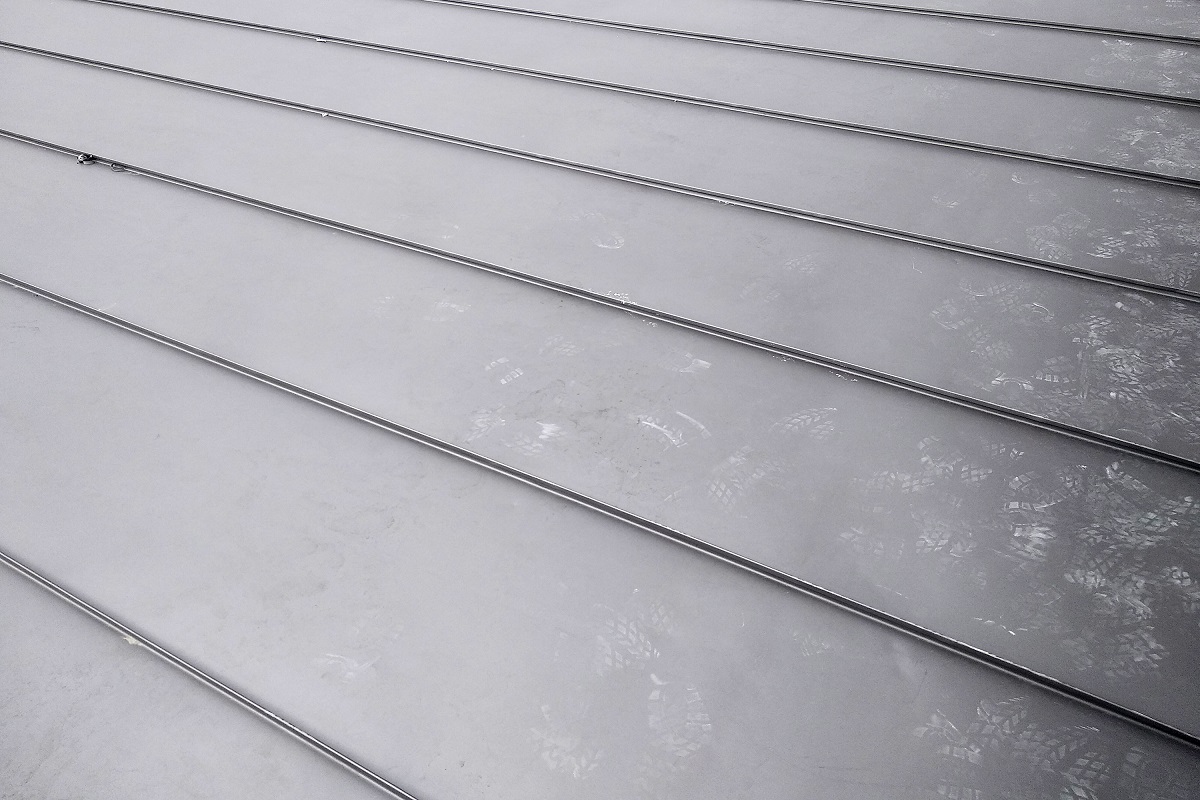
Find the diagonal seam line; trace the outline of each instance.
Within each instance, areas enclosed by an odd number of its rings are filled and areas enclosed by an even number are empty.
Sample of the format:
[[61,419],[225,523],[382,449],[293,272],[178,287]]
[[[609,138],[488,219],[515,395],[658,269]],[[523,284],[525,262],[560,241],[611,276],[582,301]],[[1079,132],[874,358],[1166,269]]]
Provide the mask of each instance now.
[[[116,169],[207,194],[398,247],[458,265],[480,270],[595,303],[831,370],[852,375],[877,383],[1048,432],[1194,473],[1200,473],[1200,462],[1133,442],[1017,410],[827,356],[755,337],[649,307],[618,300],[577,287],[526,273],[510,268],[355,226],[99,156],[88,154],[92,163],[106,164]],[[80,151],[0,129],[0,136],[74,157]]]
[[[909,621],[737,553],[458,446],[185,343],[20,280],[0,273],[1,283],[217,366],[459,459],[629,525],[788,589],[978,664],[1139,727],[1170,738],[1200,751],[1200,737],[1106,698]],[[349,762],[364,772],[374,775],[356,762]],[[296,728],[295,734],[302,738],[308,735]],[[252,709],[263,708],[246,699]],[[219,691],[224,685],[211,678]],[[245,697],[234,692],[233,699]]]
[[[581,24],[644,32],[730,44],[875,63],[905,68],[953,73],[1023,83],[1028,83],[1143,99],[1155,99],[1186,105],[1200,105],[1200,98],[1167,95],[1031,76],[942,64],[937,64],[776,42],[771,42],[718,34],[679,30],[654,26],[497,5],[469,0],[418,0],[425,2],[479,9],[493,12],[565,21]],[[92,2],[108,2],[111,0],[88,0]]]
[[[379,44],[318,33],[270,26],[239,20],[179,12],[171,15],[195,21],[358,48],[396,55],[626,94],[807,125],[1043,164],[1192,189],[1200,188],[1200,179],[1048,153],[842,120],[636,86],[409,48]],[[199,83],[187,79],[12,42],[0,41],[0,47],[153,78],[183,83]],[[84,0],[142,11],[157,12],[151,7],[101,0]],[[225,92],[260,96],[222,86]],[[396,124],[364,116],[376,124]],[[278,103],[295,103],[279,98],[271,98]],[[346,117],[352,116],[342,112],[333,112]],[[299,104],[313,110],[319,107]]]
[[[703,41],[710,43],[756,48],[813,57],[852,61],[911,70],[926,71],[1112,96],[1144,101],[1196,107],[1200,105],[1200,98],[1177,96],[995,71],[862,54],[851,52],[679,30],[545,12],[541,12],[458,0],[422,0],[432,2],[500,13],[563,21],[578,24]],[[307,38],[319,39],[374,48],[404,50],[377,43],[359,43],[354,40],[327,36],[259,23],[246,22],[210,15],[119,0],[78,0],[104,5],[127,8],[204,21],[259,29]]]
[[237,704],[298,741],[352,773],[365,782],[399,800],[418,800],[415,796],[405,791],[374,771],[253,699],[249,695],[194,665],[123,622],[4,551],[0,549],[0,563],[137,645],[144,647],[157,657],[203,685]]
[[[1014,265],[1037,269],[1190,303],[1200,303],[1200,292],[1167,287],[1137,279],[1094,272],[1080,267],[860,221],[815,211],[797,208],[568,160],[401,124],[176,77],[169,76],[0,41],[0,48],[29,52],[34,55],[198,90],[354,123],[444,143],[678,194],[740,207],[757,212],[773,214]],[[33,141],[30,137],[0,129],[0,135]],[[153,170],[140,170],[146,175]]]
[[1195,46],[1200,44],[1200,39],[1187,36],[1147,31],[1135,31],[1045,19],[1032,19],[1003,15],[945,9],[913,7],[865,0],[790,0],[794,2],[803,2],[897,13],[1038,28],[1111,37],[1140,39],[1163,43]]

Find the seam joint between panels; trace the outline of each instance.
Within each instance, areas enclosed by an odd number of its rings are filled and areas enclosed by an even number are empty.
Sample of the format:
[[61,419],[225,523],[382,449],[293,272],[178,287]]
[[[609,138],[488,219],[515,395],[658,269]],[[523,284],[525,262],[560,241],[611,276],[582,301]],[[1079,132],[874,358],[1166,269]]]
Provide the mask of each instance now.
[[1020,17],[944,9],[915,7],[864,0],[793,0],[791,1],[913,15],[1006,25],[1054,30],[1070,33],[1145,40],[1168,44],[1200,46],[1200,40],[1188,36],[1146,31],[1135,31],[1045,19],[1032,19]]
[[[1169,738],[1200,751],[1200,737],[1125,706],[861,602],[752,559],[476,453],[187,344],[0,273],[0,282],[198,359],[343,414],[380,429],[470,463],[631,526],[881,626],[910,637],[1128,723]],[[395,786],[239,693],[152,643],[146,642],[161,657],[330,756],[368,780],[406,800],[416,800]],[[115,629],[125,631],[142,641],[147,640],[91,606],[83,603],[81,607]],[[0,552],[0,561],[37,581],[41,576]],[[39,582],[69,601],[73,596],[42,578]]]
[[[1159,94],[1016,74],[870,55],[859,53],[752,39],[726,35],[673,29],[641,24],[585,17],[561,13],[511,7],[469,0],[418,0],[423,2],[477,9],[494,12],[651,33],[730,44],[875,63],[898,67],[938,71],[1017,82],[1028,83],[1143,99],[1154,99],[1188,105],[1200,105],[1200,98]],[[1200,45],[1197,41],[1186,40],[1176,43],[1190,45]],[[88,0],[92,2],[110,2],[110,0]]]
[[[193,664],[74,593],[0,549],[0,564],[6,567],[120,635],[130,643],[143,647],[160,659],[206,687],[238,705],[377,789],[398,800],[419,800],[415,796],[405,791],[374,771],[228,684]],[[0,281],[15,285],[1,276]]]
[[[223,87],[65,55],[0,41],[1,47],[102,70],[129,74],[133,76],[274,106],[382,129],[411,136],[546,165],[561,169],[738,207],[757,212],[777,215],[1008,264],[1041,270],[1190,303],[1200,303],[1200,293],[1167,287],[1140,280],[1095,272],[1069,264],[1060,263],[846,218],[820,212],[786,206],[593,165],[585,164],[415,127]],[[31,138],[0,129],[0,134],[33,142]]]
[[[995,71],[893,58],[830,49],[755,40],[723,35],[680,30],[554,13],[534,11],[460,0],[418,0],[427,2],[493,12],[701,41],[710,43],[770,50],[804,56],[852,61],[902,69],[925,71],[1111,96],[1142,101],[1194,107],[1200,107],[1200,98],[1155,93]],[[286,34],[319,41],[354,43],[354,40],[256,23],[136,3],[125,0],[78,0],[197,20]],[[362,43],[358,46],[403,50],[378,43]]]
[[107,164],[114,170],[150,178],[398,247],[450,263],[490,273],[640,316],[719,338],[840,373],[847,373],[872,382],[1026,426],[1037,428],[1102,448],[1200,474],[1200,462],[1150,447],[1013,409],[816,353],[762,339],[656,309],[618,300],[574,286],[529,274],[510,268],[260,200],[151,170],[117,162],[98,156],[0,129],[0,136],[75,157],[79,164]]
[[[208,22],[243,28],[257,32],[294,37],[375,51],[392,55],[450,64],[658,100],[684,103],[691,106],[776,120],[802,125],[962,151],[991,157],[1006,158],[1065,169],[1073,169],[1127,179],[1200,190],[1200,179],[1130,167],[942,136],[775,109],[606,81],[406,48],[396,47],[296,30],[281,29],[233,20],[202,20]],[[202,83],[188,79],[1,40],[0,46],[16,51],[129,74],[290,106],[298,106],[353,120],[359,116],[235,89]],[[371,118],[360,118],[377,125],[397,124]],[[110,5],[112,0],[89,0]]]

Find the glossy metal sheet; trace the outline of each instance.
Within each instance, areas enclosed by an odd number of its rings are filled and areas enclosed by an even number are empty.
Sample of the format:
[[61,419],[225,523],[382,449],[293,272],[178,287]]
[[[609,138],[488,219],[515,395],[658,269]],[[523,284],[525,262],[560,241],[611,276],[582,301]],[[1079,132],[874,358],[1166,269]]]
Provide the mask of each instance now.
[[[0,718],[0,795],[15,798],[87,797],[102,800],[160,797],[215,797],[378,798],[384,796],[293,739],[179,672],[5,567],[0,568]],[[7,350],[9,334],[25,334],[6,321],[1,348]],[[3,426],[11,431],[13,408],[6,403]]]
[[1197,534],[1196,476],[1062,437],[552,292],[130,175],[75,166],[69,159],[6,142],[10,177],[21,177],[5,217],[43,223],[5,229],[16,277],[505,463],[845,594],[1194,731],[1200,724],[1184,697],[1195,697]]
[[[965,76],[806,55],[433,4],[417,4],[418,15],[405,3],[359,0],[328,9],[329,19],[293,11],[282,18],[241,8],[236,19],[267,18],[274,24],[308,24],[313,34],[350,36],[372,42],[785,113],[796,114],[1172,176],[1200,178],[1200,157],[1193,134],[1200,126],[1199,108]],[[415,58],[341,46],[320,46],[312,40],[73,0],[13,0],[0,9],[0,32],[8,41],[396,121],[430,120],[427,125],[449,132],[463,122],[461,109],[451,115],[444,106],[467,104],[478,114],[482,96],[501,98],[511,113],[535,114],[528,109],[560,106],[562,96],[575,92],[570,84],[543,86],[505,78],[483,67],[463,69]]]
[[900,798],[996,791],[1013,796],[1185,797],[1197,779],[1195,755],[1146,734],[598,515],[19,292],[3,290],[3,370],[24,377],[5,394],[1,541],[9,551],[116,614],[135,616],[146,635],[257,697],[421,797],[796,796],[818,798]]

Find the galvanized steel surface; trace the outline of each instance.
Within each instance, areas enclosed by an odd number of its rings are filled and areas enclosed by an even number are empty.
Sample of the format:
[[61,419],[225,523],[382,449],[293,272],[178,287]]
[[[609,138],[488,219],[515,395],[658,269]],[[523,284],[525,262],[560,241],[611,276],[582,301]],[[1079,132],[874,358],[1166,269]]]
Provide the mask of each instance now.
[[[1184,25],[1167,13],[1065,6],[1033,27],[975,17],[1008,13],[978,4],[932,15],[839,2],[537,4],[532,14],[421,0],[235,4],[206,0],[171,4],[193,16],[85,0],[7,4],[0,14],[0,158],[6,281],[65,298],[66,308],[9,288],[2,290],[4,395],[0,550],[137,629],[166,658],[376,783],[421,796],[1184,797],[1196,780],[1196,700],[1200,423],[1195,113],[1197,77]],[[1144,63],[1152,81],[1135,70],[1082,69],[1116,20],[1132,34],[1106,64]],[[995,56],[1032,73],[1014,82],[970,73]],[[824,54],[726,41],[733,36],[827,48]],[[994,52],[952,43],[995,34],[1008,44]],[[55,707],[65,701],[31,683],[29,695]],[[925,58],[930,70],[887,63],[896,56]],[[311,768],[300,750],[280,775]],[[141,325],[176,352],[131,334]]]
[[11,289],[3,291],[6,371],[31,360],[43,365],[7,395],[23,412],[6,418],[4,524],[7,552],[124,619],[136,619],[142,633],[203,670],[224,680],[420,796],[699,795],[874,797],[920,796],[940,785],[1010,787],[1032,795],[1076,780],[1127,787],[1190,785],[1196,765],[1190,752],[1087,709],[576,507],[120,332]]
[[221,797],[372,798],[380,795],[346,772],[174,670],[150,652],[136,636],[116,634],[7,568],[0,570],[0,632],[6,645],[0,651],[0,705],[4,710],[0,748],[1,791],[6,798],[85,797],[114,800],[136,797]]

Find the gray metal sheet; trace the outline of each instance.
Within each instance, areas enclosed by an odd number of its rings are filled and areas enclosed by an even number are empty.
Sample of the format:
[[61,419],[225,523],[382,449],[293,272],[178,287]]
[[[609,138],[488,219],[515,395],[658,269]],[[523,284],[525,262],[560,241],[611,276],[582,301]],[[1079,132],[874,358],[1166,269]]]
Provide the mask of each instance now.
[[[1200,97],[1200,46],[967,20],[924,17],[861,8],[779,0],[608,0],[601,6],[568,0],[538,0],[529,2],[470,3],[466,5],[506,7],[802,47],[811,47],[896,59],[1196,98]],[[305,24],[354,25],[350,22],[337,23],[329,18],[341,15],[331,8],[322,12],[317,3],[259,0],[251,10],[237,0],[161,0],[157,5],[236,17],[250,14],[254,20],[281,25]],[[370,18],[397,22],[409,18],[418,19],[434,12],[420,9],[424,0],[379,0],[378,6],[395,5],[395,10],[372,11]],[[1188,7],[1191,27],[1196,28],[1194,12]]]
[[[643,98],[616,98],[609,92],[572,87],[559,107],[537,106],[538,116],[498,98],[478,97],[479,105],[453,103],[447,108],[486,141],[667,182],[842,218],[1152,283],[1197,290],[1200,280],[1200,195],[1198,191],[895,140]],[[515,266],[518,254],[546,253],[544,221],[572,215],[631,219],[614,233],[624,245],[669,230],[671,257],[642,258],[642,264],[678,262],[683,225],[701,227],[702,211],[719,212],[719,202],[670,192],[291,109],[13,51],[3,51],[0,62],[9,79],[0,90],[8,129],[392,235],[451,246],[456,252]],[[505,238],[468,249],[465,238],[498,228]],[[754,218],[778,215],[748,209]],[[543,82],[508,76],[541,87]]]
[[[1037,86],[788,53],[434,5],[446,17],[379,30],[343,4],[339,31],[353,27],[368,40],[710,100],[1012,150],[1164,175],[1200,178],[1200,109]],[[510,124],[496,122],[500,114],[536,118],[543,108],[604,107],[606,103],[568,83],[519,79],[481,67],[466,67],[354,47],[321,45],[314,40],[72,0],[12,0],[0,12],[0,38],[17,43],[359,114],[469,136],[501,136]],[[612,94],[607,105],[629,103],[629,98]],[[313,32],[331,36],[323,26]],[[662,100],[642,104],[661,107]]]
[[[964,13],[959,17],[896,13],[906,4],[886,2],[803,2],[799,0],[754,0],[747,2],[732,0],[703,0],[702,4],[683,0],[656,0],[652,3],[635,3],[627,0],[606,4],[606,13],[623,19],[634,14],[674,20],[676,25],[693,19],[730,24],[741,14],[755,18],[747,24],[758,30],[769,31],[768,22],[783,23],[799,28],[811,20],[840,19],[845,24],[874,24],[907,33],[920,25],[945,25],[926,29],[930,31],[952,31],[959,26],[972,25],[974,35],[1020,35],[1032,29],[1019,23],[1015,25],[1004,22],[981,22],[967,16],[971,14],[1013,18],[1022,22],[1042,20],[1054,34],[1068,34],[1070,26],[1096,29],[1094,35],[1114,35],[1127,30],[1136,44],[1139,36],[1168,36],[1167,47],[1190,44],[1186,39],[1200,39],[1200,26],[1185,4],[1162,0],[1153,0],[1135,11],[1131,7],[1107,2],[1087,4],[1089,8],[1100,8],[1099,13],[1079,13],[1083,2],[1078,0],[1070,10],[1029,9],[1030,0],[1024,0],[1025,8],[1010,8],[1007,13],[993,0],[991,10],[980,8],[988,0],[966,0],[967,4],[976,3],[975,9],[957,8]],[[554,11],[560,13],[580,13],[581,4],[572,0],[528,0],[524,2],[490,2],[486,5]],[[937,8],[937,0],[925,0],[927,9]],[[915,43],[910,40],[909,46],[926,47],[926,42]],[[457,0],[431,0],[435,2],[453,2]],[[1185,37],[1183,42],[1173,41],[1177,37]],[[952,1],[946,8],[955,9]]]
[[1199,505],[1195,475],[786,359],[740,345],[269,213],[97,167],[85,168],[22,144],[0,144],[15,192],[4,201],[10,273],[82,302],[740,553],[1197,732],[1195,681]]
[[[417,241],[764,339],[850,361],[1039,415],[1196,458],[1195,325],[1188,304],[1119,291],[1018,266],[996,263],[555,168],[205,93],[17,54],[36,67],[72,70],[101,89],[155,90],[142,97],[149,110],[168,100],[189,102],[174,135],[131,119],[110,126],[104,95],[81,92],[80,102],[97,102],[95,127],[70,112],[38,129],[82,150],[101,144],[109,156],[172,172]],[[1167,282],[1196,280],[1195,264],[1178,253],[1149,256],[1152,268]],[[237,129],[194,130],[187,119],[202,109],[210,116],[240,115]],[[254,122],[295,125],[313,137],[306,145],[284,130],[262,143]],[[360,142],[314,161],[310,154],[329,148],[344,135]],[[96,139],[101,124],[115,128],[106,140]],[[126,124],[135,141],[117,140]]]
[[1106,0],[1099,2],[1092,0],[1058,0],[1051,5],[1033,0],[906,0],[902,3],[884,0],[877,5],[894,7],[898,9],[925,9],[1009,17],[1026,20],[1089,26],[1136,32],[1184,36],[1200,38],[1200,23],[1191,4],[1177,0]]
[[[88,617],[7,568],[0,567],[0,721],[0,796],[23,799],[84,797],[108,800],[135,798],[293,797],[298,798],[378,798],[384,796],[290,737],[249,714]],[[25,335],[6,324],[1,347],[6,350],[10,334]],[[12,406],[5,404],[3,426],[10,430]]]
[[5,336],[0,358],[5,373],[23,375],[4,395],[0,541],[7,550],[110,612],[130,618],[154,641],[253,695],[421,797],[725,797],[898,798],[995,793],[1013,796],[1186,797],[1198,779],[1196,754],[604,517],[21,293],[0,291]]
[[[6,140],[5,239],[14,274],[183,339],[171,349],[25,294],[0,291],[0,374],[20,376],[0,396],[0,544],[190,661],[212,688],[261,700],[351,769],[376,771],[427,798],[473,796],[1178,797],[1197,782],[1198,756],[1081,704],[1087,696],[1196,745],[1197,477],[1136,444],[1100,446],[886,385],[827,359],[866,352],[868,366],[1097,431],[1187,455],[1197,450],[1196,273],[1200,196],[1188,182],[1139,179],[1028,162],[805,125],[763,115],[356,49],[79,2],[5,8],[0,34],[316,104],[301,111],[28,55],[0,54],[0,126],[65,145],[58,155]],[[810,90],[793,107],[902,120],[901,103],[935,136],[988,129],[994,140],[1177,171],[1192,158],[1187,119],[1136,113],[1127,98],[1196,90],[1198,46],[1180,39],[973,21],[830,2],[667,0],[567,12],[662,20],[663,35],[450,2],[358,0],[334,11],[365,39],[408,24],[413,38],[472,55],[508,52],[520,67],[546,62],[637,77],[671,62],[670,84],[749,98],[746,80],[786,85],[771,63],[814,66],[805,79],[864,92],[856,106]],[[417,242],[439,259],[121,171],[113,158]],[[1006,89],[974,100],[1022,119],[1010,126],[963,122],[887,90],[914,95],[954,84]],[[193,2],[293,27],[328,15],[313,4]],[[184,354],[194,344],[295,382],[267,387]],[[421,138],[337,119],[348,111],[440,131]],[[1095,102],[1036,116],[1028,111],[1033,92]],[[1010,84],[963,76],[990,63],[1033,72]],[[903,231],[1019,254],[1009,262],[945,242],[905,243]],[[807,208],[858,231],[818,224],[770,203]],[[508,278],[454,263],[454,252],[496,263]],[[814,599],[806,579],[845,593],[835,607]],[[829,52],[750,41],[799,35]],[[102,166],[75,167],[71,150],[102,153]],[[1067,701],[1031,687],[1061,679]],[[792,347],[825,353],[799,364]]]

